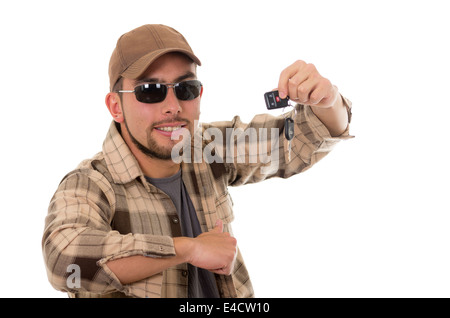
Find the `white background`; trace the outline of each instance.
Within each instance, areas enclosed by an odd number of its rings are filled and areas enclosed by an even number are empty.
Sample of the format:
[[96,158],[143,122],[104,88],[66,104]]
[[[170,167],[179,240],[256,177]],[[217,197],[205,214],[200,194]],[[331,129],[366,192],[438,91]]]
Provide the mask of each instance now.
[[1,77],[1,224],[0,297],[67,297],[48,284],[41,249],[41,240],[48,203],[62,177],[82,160],[100,151],[111,119],[104,102],[108,87],[108,62],[118,36],[146,23],[161,23],[172,26],[184,34],[203,63],[198,72],[204,86],[201,121],[230,119],[237,113],[246,122],[256,113],[266,112],[262,94],[276,87],[280,71],[298,59],[312,63],[354,103],[354,116],[351,131],[357,138],[339,144],[331,154],[309,171],[288,180],[273,180],[230,190],[235,204],[234,232],[250,273],[257,297],[450,297],[449,212],[448,122],[450,114],[449,10],[444,1],[184,1],[8,1],[0,9]]

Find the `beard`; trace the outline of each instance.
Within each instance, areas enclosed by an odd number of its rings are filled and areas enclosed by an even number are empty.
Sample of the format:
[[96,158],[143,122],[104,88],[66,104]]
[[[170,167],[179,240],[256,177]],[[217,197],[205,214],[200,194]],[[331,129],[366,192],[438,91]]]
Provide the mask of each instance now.
[[154,126],[169,122],[178,121],[186,122],[187,125],[189,125],[190,121],[186,119],[179,118],[175,118],[169,121],[155,123],[146,129],[147,143],[148,147],[145,146],[136,139],[132,134],[127,124],[127,121],[124,114],[124,120],[125,126],[132,141],[135,146],[144,154],[151,158],[163,160],[167,160],[172,159],[172,149],[174,145],[166,147],[159,146],[157,142],[151,135]]

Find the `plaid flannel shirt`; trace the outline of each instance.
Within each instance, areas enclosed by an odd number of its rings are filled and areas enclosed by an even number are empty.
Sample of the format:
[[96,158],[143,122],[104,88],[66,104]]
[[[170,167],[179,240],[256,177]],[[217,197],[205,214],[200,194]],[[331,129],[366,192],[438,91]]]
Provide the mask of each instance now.
[[[144,255],[150,257],[170,257],[175,255],[173,237],[182,235],[176,210],[170,198],[163,192],[147,182],[137,162],[113,122],[104,141],[103,150],[92,158],[84,161],[74,170],[64,177],[50,202],[42,241],[43,253],[49,280],[53,287],[74,297],[187,297],[187,264],[180,264],[155,275],[134,283],[123,285],[108,267],[107,262],[114,259],[135,255]],[[285,116],[258,115],[248,124],[243,124],[237,116],[233,120],[202,125],[197,131],[204,132],[208,128],[215,127],[225,134],[227,128],[279,128],[279,142],[274,145],[279,151],[276,164],[278,169],[268,169],[263,173],[261,167],[274,163],[249,163],[248,150],[251,145],[247,142],[245,154],[235,150],[233,160],[208,163],[204,160],[192,163],[181,162],[182,178],[196,211],[202,231],[206,232],[213,228],[218,217],[224,221],[224,231],[232,233],[231,224],[233,218],[232,201],[226,187],[258,182],[273,177],[286,178],[306,170],[326,155],[339,140],[349,138],[348,127],[342,136],[333,138],[308,106],[296,105],[297,113],[295,117],[295,135],[291,145],[291,157],[288,161],[288,144],[283,132]],[[252,285],[241,254],[238,249],[237,259],[232,274],[228,276],[215,274],[220,297],[254,297]],[[71,284],[74,263],[79,270],[79,284]],[[208,138],[202,138],[202,149],[206,146]],[[241,164],[239,158],[242,154],[247,161]]]

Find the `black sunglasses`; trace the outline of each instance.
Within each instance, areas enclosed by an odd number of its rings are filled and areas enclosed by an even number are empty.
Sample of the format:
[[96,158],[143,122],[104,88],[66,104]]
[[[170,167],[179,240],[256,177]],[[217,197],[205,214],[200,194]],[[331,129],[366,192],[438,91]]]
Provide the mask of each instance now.
[[180,100],[185,101],[192,100],[196,98],[200,95],[202,84],[199,80],[190,80],[177,83],[169,83],[165,84],[157,83],[148,83],[140,85],[134,88],[134,90],[120,90],[116,92],[123,93],[135,93],[136,98],[139,102],[148,103],[156,103],[164,101],[167,95],[168,89],[172,87],[176,96]]

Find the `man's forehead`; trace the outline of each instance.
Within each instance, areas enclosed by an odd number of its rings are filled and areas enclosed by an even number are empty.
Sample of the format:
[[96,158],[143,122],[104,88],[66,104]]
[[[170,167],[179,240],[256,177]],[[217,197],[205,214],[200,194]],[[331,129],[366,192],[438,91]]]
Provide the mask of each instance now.
[[197,77],[195,73],[191,71],[186,72],[186,73],[174,78],[167,78],[161,77],[163,78],[155,77],[147,77],[145,76],[135,80],[131,80],[134,86],[144,83],[177,83],[186,80],[192,79],[196,79]]
[[134,82],[140,82],[144,81],[149,82],[176,82],[181,79],[196,78],[196,65],[194,61],[184,54],[176,52],[167,53],[155,60],[139,78],[134,80]]

